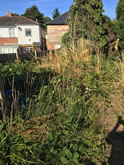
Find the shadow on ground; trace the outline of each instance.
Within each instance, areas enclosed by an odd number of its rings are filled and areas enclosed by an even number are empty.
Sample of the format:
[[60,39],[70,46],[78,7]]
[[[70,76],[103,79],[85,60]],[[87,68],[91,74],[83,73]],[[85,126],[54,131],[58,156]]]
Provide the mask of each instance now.
[[[113,129],[108,135],[106,139],[106,142],[110,145],[112,145],[111,153],[109,158],[108,161],[108,165],[124,165],[124,131],[120,128],[124,126],[124,119],[123,121],[121,115],[120,117],[119,115],[118,120],[114,128]],[[106,163],[103,163],[103,165],[106,165]]]

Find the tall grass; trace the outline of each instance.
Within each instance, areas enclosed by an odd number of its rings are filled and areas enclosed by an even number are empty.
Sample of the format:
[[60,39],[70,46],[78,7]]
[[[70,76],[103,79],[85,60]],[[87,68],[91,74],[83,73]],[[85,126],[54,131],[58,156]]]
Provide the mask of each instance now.
[[[105,160],[104,137],[104,130],[100,122],[101,104],[109,98],[109,94],[115,87],[115,85],[120,84],[122,79],[119,73],[123,73],[123,64],[115,61],[111,59],[106,60],[103,55],[92,55],[90,50],[81,46],[81,43],[76,50],[63,48],[60,50],[53,52],[49,52],[48,56],[46,56],[35,62],[15,62],[4,66],[0,66],[2,72],[5,77],[6,87],[8,83],[14,90],[12,97],[13,98],[7,101],[14,106],[8,106],[6,117],[8,119],[5,125],[1,123],[0,127],[1,131],[0,136],[0,158],[1,164],[39,164],[62,165],[97,164]],[[19,92],[19,97],[26,96],[26,104],[20,105],[15,98],[17,98]],[[14,78],[14,84],[12,82]],[[9,120],[10,116],[12,120]]]

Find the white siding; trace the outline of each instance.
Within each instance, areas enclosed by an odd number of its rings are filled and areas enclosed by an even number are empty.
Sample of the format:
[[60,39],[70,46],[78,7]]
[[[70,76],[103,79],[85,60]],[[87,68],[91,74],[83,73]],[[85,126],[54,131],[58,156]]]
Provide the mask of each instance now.
[[15,37],[17,37],[17,32],[16,27],[9,26],[11,27],[0,27],[0,36],[1,38],[6,37],[10,37],[9,30],[9,28],[14,28],[15,32]]
[[0,54],[11,54],[16,53],[17,49],[17,46],[2,46],[4,47],[0,46]]
[[[24,25],[18,25],[17,28],[18,37],[18,41],[19,45],[32,45],[34,42],[42,44],[41,43],[41,36],[40,31],[41,33],[41,27],[40,29],[39,25],[26,25],[28,26]],[[27,29],[31,29],[31,36],[25,36],[25,30]]]
[[[17,25],[16,27],[12,26],[8,27],[0,27],[0,38],[9,38],[10,36],[10,32],[13,27],[14,29],[15,37],[19,38],[18,39],[18,44],[15,46],[17,47],[17,45],[31,45],[34,43],[39,43],[41,46],[41,37],[42,39],[41,29],[39,25]],[[11,53],[15,52],[15,50],[17,49],[13,48],[13,45],[9,46],[11,45],[8,45],[9,48],[5,47],[7,48],[0,47],[0,53],[6,53],[10,52]],[[31,36],[26,36],[25,34],[25,30],[27,29],[31,29]],[[11,46],[12,48],[12,49],[10,48]],[[11,36],[12,38],[12,35]]]

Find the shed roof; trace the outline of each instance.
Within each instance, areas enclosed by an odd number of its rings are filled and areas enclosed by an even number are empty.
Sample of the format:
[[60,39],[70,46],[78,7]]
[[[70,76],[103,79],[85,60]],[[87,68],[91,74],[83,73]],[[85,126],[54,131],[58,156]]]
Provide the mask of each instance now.
[[13,26],[21,24],[26,25],[34,25],[38,24],[38,23],[34,21],[23,16],[10,16],[12,17],[6,16],[1,16],[0,19],[0,26]]
[[46,24],[49,25],[67,25],[67,19],[69,16],[69,12],[67,12],[57,17],[48,23]]

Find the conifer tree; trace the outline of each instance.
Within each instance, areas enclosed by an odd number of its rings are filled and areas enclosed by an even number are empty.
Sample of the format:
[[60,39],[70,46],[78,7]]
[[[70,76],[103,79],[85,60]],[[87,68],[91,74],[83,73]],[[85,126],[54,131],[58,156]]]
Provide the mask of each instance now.
[[124,49],[124,0],[119,0],[118,3],[116,10],[117,22],[116,21],[117,30],[117,34],[120,40],[120,44],[119,45],[121,49]]
[[60,13],[57,7],[53,12],[52,15],[53,19],[54,19],[59,16],[60,16]]
[[70,26],[72,37],[76,39],[74,40],[81,38],[79,37],[84,37],[90,40],[91,40],[101,49],[106,45],[107,39],[106,37],[104,28],[103,23],[102,13],[104,12],[103,7],[102,0],[74,0],[74,5],[71,6],[70,11]]

